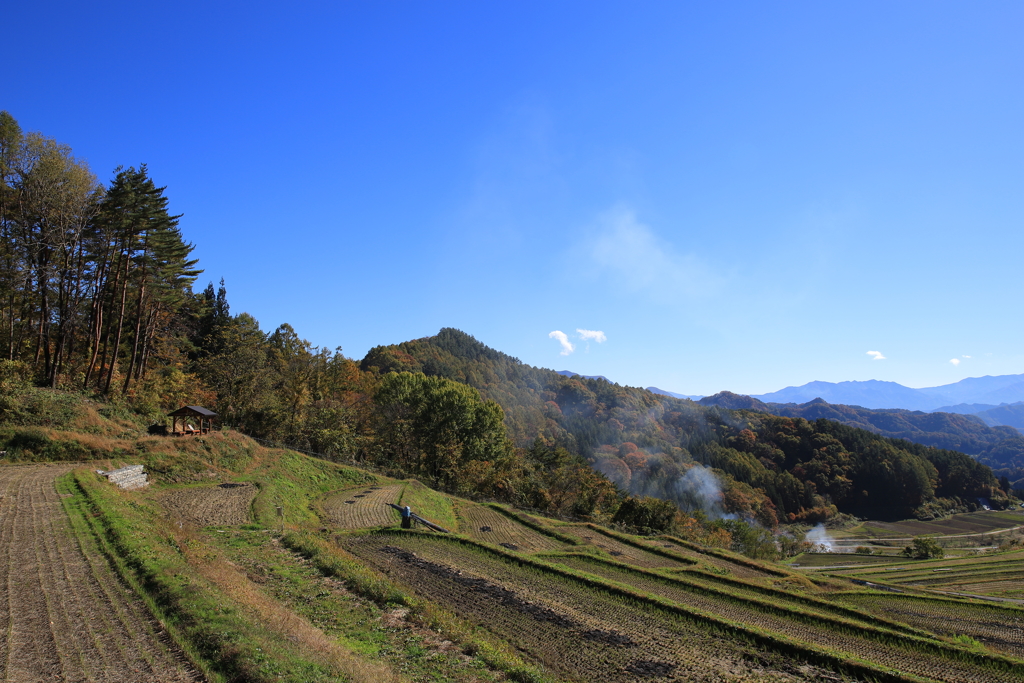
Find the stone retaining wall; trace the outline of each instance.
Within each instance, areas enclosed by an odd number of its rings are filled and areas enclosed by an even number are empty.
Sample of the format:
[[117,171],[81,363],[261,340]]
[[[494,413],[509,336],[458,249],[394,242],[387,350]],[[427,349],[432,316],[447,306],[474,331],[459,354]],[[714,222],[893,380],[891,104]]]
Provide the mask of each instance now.
[[105,476],[112,483],[123,489],[131,490],[144,487],[148,485],[147,476],[142,465],[131,465],[107,472],[100,470],[96,471],[102,476]]

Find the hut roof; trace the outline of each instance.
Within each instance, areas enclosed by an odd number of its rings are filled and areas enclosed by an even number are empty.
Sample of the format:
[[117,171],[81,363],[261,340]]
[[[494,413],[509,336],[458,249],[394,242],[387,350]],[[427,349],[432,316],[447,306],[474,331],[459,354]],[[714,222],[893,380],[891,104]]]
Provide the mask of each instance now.
[[201,406],[184,406],[169,414],[169,416],[176,417],[183,416],[206,417],[214,417],[218,414]]

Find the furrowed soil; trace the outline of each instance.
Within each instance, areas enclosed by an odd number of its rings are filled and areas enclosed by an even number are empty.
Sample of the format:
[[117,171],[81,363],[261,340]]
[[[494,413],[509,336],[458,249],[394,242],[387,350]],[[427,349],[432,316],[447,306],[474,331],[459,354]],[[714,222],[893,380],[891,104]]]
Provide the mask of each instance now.
[[758,605],[756,596],[738,594],[738,599],[732,600],[705,592],[699,585],[673,582],[593,562],[584,557],[558,559],[563,563],[599,576],[631,586],[644,592],[659,595],[681,605],[693,607],[727,620],[757,626],[763,630],[826,648],[847,658],[860,658],[933,680],[952,681],[963,683],[1024,681],[1024,672],[1015,674],[1005,671],[994,671],[968,662],[958,661],[958,657],[945,658],[904,645],[899,637],[880,639],[864,637],[859,633],[868,633],[863,624],[848,621],[845,627],[835,621],[823,609],[804,606],[789,608],[779,599],[761,598]]
[[199,681],[203,679],[174,647],[138,597],[118,581],[106,560],[88,538],[75,539],[54,483],[57,477],[71,470],[71,466],[33,465],[0,467],[0,680],[10,683],[45,681],[150,682]]
[[200,527],[209,526],[229,526],[246,524],[252,520],[251,508],[252,502],[258,492],[258,488],[253,484],[223,483],[215,486],[206,486],[174,490],[158,496],[158,500],[171,519],[183,521]]
[[1012,607],[933,599],[906,595],[882,595],[871,593],[838,594],[834,599],[915,626],[928,629],[942,635],[953,636],[966,635],[977,640],[990,649],[1024,659],[1024,610]]
[[371,486],[352,488],[331,494],[323,501],[323,508],[329,520],[339,528],[354,529],[397,524],[400,518],[399,513],[388,506],[392,503],[397,504],[400,499],[404,487],[401,483],[384,486]]
[[584,526],[567,525],[559,528],[560,532],[578,539],[582,547],[591,546],[600,549],[617,561],[645,568],[664,568],[685,569],[694,565],[684,560],[677,560],[658,554],[640,549],[614,539]]
[[470,504],[459,508],[458,515],[460,519],[459,532],[477,541],[497,544],[510,550],[532,553],[540,551],[564,549],[567,545],[527,527],[486,506]]
[[382,534],[342,539],[346,548],[399,583],[493,632],[525,652],[529,652],[554,671],[573,680],[610,681],[844,681],[850,678],[791,662],[785,657],[711,630],[699,622],[651,608],[612,594],[440,538]]
[[845,567],[821,567],[832,574],[860,580],[874,581],[911,588],[926,589],[939,592],[972,594],[1019,599],[1024,589],[1024,550],[937,560],[916,561],[903,558],[887,566]]

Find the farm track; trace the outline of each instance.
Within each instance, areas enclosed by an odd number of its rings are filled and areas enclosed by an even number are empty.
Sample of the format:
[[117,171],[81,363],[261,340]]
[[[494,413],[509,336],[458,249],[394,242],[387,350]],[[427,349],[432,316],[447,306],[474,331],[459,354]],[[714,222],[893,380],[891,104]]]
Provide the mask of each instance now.
[[398,524],[398,513],[388,506],[389,503],[397,503],[404,488],[404,484],[394,484],[387,486],[369,486],[355,487],[330,494],[323,502],[323,508],[332,523],[343,529],[355,529]]
[[532,568],[527,568],[441,538],[383,535],[352,537],[344,543],[348,550],[414,591],[495,632],[510,643],[533,654],[559,674],[575,679],[609,681],[661,680],[706,682],[749,681],[851,680],[830,673],[821,678],[812,666],[799,666],[776,654],[709,630],[705,625]]
[[75,682],[178,682],[203,680],[170,645],[168,638],[135,594],[121,584],[90,538],[75,539],[55,487],[55,479],[73,468],[69,466],[36,465],[0,467],[0,627],[0,679],[6,683],[24,683],[48,680]]
[[511,550],[520,550],[528,553],[566,549],[566,544],[527,527],[484,505],[470,504],[460,507],[458,514],[460,518],[459,532],[477,541],[497,544]]
[[982,642],[991,649],[1020,658],[1024,658],[1024,610],[1004,608],[966,603],[905,596],[866,594],[841,594],[835,597],[836,602],[849,604],[892,619],[948,636],[967,635]]
[[[734,600],[702,592],[700,588],[668,583],[642,574],[579,558],[561,558],[557,561],[580,570],[633,587],[641,592],[658,595],[685,607],[692,607],[725,620],[742,623],[850,656],[864,659],[905,672],[935,680],[965,683],[1024,681],[1024,670],[1017,675],[972,664],[938,657],[934,654],[892,644],[899,641],[899,636],[891,637],[891,643],[852,634],[851,630],[865,628],[863,624],[854,624],[843,630],[831,620],[837,618],[820,608],[799,607],[811,617],[803,618],[794,611],[787,615],[760,608],[740,597]],[[751,595],[746,597],[772,603],[783,610],[796,610],[791,606],[782,605],[780,600],[766,600],[762,597]]]

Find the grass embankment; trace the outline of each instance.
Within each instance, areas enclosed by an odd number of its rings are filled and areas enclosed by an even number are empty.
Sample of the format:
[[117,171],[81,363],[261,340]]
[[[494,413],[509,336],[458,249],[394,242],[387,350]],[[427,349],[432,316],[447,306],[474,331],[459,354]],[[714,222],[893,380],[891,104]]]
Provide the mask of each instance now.
[[404,486],[399,500],[396,504],[403,506],[408,505],[415,514],[450,531],[456,529],[458,524],[451,497],[430,489],[417,480],[407,480]]
[[72,496],[65,501],[76,530],[90,532],[124,579],[143,597],[167,631],[198,668],[212,681],[331,681],[343,676],[352,679],[344,657],[335,647],[308,648],[312,635],[272,601],[266,600],[226,563],[215,548],[187,529],[181,529],[161,519],[159,511],[138,495],[125,494],[96,479],[95,475],[79,469],[61,483]]
[[[121,492],[85,469],[68,479],[68,508],[79,532],[94,536],[120,574],[138,591],[171,636],[211,681],[401,681],[405,680],[486,681],[505,677],[521,681],[547,680],[498,640],[421,601],[408,599],[381,576],[353,560],[346,565],[337,549],[317,546],[322,522],[317,503],[330,491],[382,483],[370,473],[286,451],[262,448],[240,434],[227,431],[186,438],[141,436],[117,449],[98,449],[98,466],[110,469],[125,464],[143,464],[154,483],[147,491]],[[198,493],[219,483],[254,483],[260,491],[252,503],[252,522],[240,528],[197,528],[168,515],[159,500],[185,487]],[[415,482],[403,482],[403,497],[422,514],[445,525],[455,521],[450,499]],[[284,545],[275,531],[283,524],[286,530]],[[428,628],[437,626],[445,632],[443,638]]]

